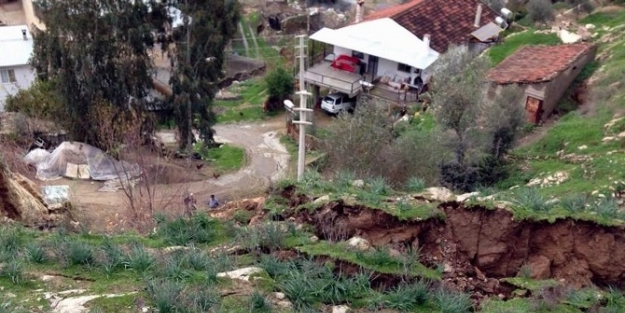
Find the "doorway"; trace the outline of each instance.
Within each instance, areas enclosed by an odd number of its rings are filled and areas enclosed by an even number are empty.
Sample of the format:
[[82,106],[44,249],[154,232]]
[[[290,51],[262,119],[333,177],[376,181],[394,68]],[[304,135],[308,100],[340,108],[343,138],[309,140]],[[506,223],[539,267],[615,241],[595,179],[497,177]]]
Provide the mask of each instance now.
[[369,55],[369,59],[367,72],[370,74],[371,74],[371,80],[374,81],[377,75],[378,67],[379,60],[378,57],[371,55]]
[[540,122],[541,116],[543,112],[543,100],[529,96],[528,96],[526,101],[525,110],[526,108],[527,118],[528,122],[535,124],[539,124]]

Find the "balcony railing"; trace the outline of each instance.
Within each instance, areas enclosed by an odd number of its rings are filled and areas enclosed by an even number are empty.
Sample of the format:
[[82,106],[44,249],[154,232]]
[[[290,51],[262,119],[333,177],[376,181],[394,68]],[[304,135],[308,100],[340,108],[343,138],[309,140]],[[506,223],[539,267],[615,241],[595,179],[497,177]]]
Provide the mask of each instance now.
[[360,92],[361,88],[360,80],[363,78],[358,74],[353,73],[334,68],[331,66],[331,62],[323,61],[316,64],[308,69],[305,74],[305,78],[307,82],[316,85],[333,89],[347,94],[351,96],[354,96]]

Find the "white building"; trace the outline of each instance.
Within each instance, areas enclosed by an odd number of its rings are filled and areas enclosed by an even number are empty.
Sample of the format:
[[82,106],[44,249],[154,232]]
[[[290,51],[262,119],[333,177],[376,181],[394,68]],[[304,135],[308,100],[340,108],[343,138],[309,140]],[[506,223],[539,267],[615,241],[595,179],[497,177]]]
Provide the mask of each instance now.
[[29,88],[36,78],[35,70],[29,65],[29,61],[33,52],[33,39],[27,25],[18,25],[16,26],[6,26],[0,27],[0,112],[4,111],[4,107],[6,99],[9,95],[14,95],[21,89],[25,89]]

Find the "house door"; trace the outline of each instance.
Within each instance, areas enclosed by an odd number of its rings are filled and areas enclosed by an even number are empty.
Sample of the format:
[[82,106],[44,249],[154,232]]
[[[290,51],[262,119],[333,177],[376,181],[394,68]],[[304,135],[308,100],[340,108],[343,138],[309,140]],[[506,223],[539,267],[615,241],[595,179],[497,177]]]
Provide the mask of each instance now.
[[379,60],[378,57],[371,55],[369,55],[369,59],[367,72],[372,75],[372,80],[374,80],[376,78],[378,69],[378,64]]
[[542,113],[543,100],[528,96],[527,98],[525,107],[527,115],[528,122],[536,124],[538,124],[540,121]]

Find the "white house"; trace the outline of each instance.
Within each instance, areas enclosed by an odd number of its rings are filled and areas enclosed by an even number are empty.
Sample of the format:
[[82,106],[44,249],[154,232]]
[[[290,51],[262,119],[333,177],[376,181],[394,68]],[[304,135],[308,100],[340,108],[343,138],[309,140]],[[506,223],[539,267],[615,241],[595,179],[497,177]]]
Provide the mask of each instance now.
[[0,27],[0,112],[4,111],[4,107],[6,99],[9,95],[14,95],[21,89],[25,89],[29,88],[36,78],[36,74],[34,70],[29,64],[29,60],[33,52],[33,39],[28,29],[27,25],[18,25],[16,26],[6,26]]
[[312,65],[306,72],[306,83],[314,86],[313,95],[318,96],[320,88],[327,88],[353,96],[359,93],[365,88],[369,89],[371,95],[397,103],[406,103],[416,101],[419,93],[425,90],[430,77],[428,69],[437,59],[440,53],[445,53],[450,45],[466,45],[471,49],[479,51],[496,41],[504,25],[498,18],[497,14],[479,0],[413,0],[405,3],[370,14],[361,21],[358,11],[356,23],[337,29],[324,28],[310,36],[311,40],[334,46],[328,54],[325,50],[322,61]]

